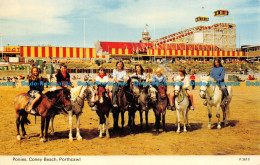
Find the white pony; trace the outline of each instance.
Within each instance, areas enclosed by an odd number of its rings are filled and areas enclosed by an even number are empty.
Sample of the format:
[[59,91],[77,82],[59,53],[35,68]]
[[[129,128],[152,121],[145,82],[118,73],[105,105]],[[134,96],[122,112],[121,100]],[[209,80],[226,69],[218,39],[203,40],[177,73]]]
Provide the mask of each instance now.
[[181,112],[183,117],[184,123],[184,132],[187,132],[186,126],[189,125],[188,120],[188,113],[189,99],[187,95],[187,94],[184,93],[183,90],[182,86],[180,85],[181,81],[180,79],[176,79],[175,82],[176,84],[174,89],[175,99],[175,106],[177,114],[178,126],[176,133],[180,133],[180,114]]
[[[80,134],[80,119],[84,105],[84,101],[87,100],[90,107],[94,106],[95,98],[95,91],[93,87],[94,86],[76,86],[78,87],[71,88],[71,98],[72,110],[68,112],[69,114],[69,124],[70,128],[69,137],[69,141],[73,141],[72,131],[73,123],[73,115],[76,115],[77,130],[76,137],[78,141],[82,141],[82,138]],[[50,130],[51,128],[50,134],[54,134],[53,121],[55,116],[53,116],[50,121],[50,126],[51,124]]]
[[232,97],[232,90],[231,86],[227,86],[228,94],[229,92],[228,102],[226,105],[223,103],[221,103],[222,99],[222,94],[223,96],[221,89],[218,85],[214,84],[215,82],[213,78],[208,76],[204,77],[201,77],[202,84],[200,88],[200,96],[202,99],[206,99],[207,104],[209,121],[208,126],[209,130],[211,127],[211,119],[212,115],[211,110],[212,106],[215,106],[217,109],[216,117],[218,118],[218,124],[217,128],[220,129],[221,129],[220,115],[220,107],[222,108],[223,116],[223,121],[225,126],[227,123],[227,115],[229,115],[229,108]]

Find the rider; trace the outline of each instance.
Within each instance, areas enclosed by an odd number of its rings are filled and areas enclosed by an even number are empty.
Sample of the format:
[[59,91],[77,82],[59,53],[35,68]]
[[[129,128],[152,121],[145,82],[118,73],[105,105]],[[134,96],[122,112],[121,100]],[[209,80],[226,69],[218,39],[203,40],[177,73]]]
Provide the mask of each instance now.
[[170,104],[166,107],[168,108],[166,109],[175,110],[174,104],[173,104],[171,100],[170,102],[171,98],[171,97],[170,93],[167,92],[166,77],[162,74],[162,70],[163,69],[159,68],[157,69],[156,70],[156,75],[154,75],[151,81],[154,88],[155,86],[156,90],[160,84],[161,84],[166,86],[166,91],[168,100],[168,104]]
[[56,75],[57,82],[58,86],[62,86],[63,87],[68,86],[72,86],[70,79],[70,75],[67,71],[67,67],[66,64],[62,63],[60,69]]
[[114,107],[118,107],[117,102],[117,98],[116,94],[117,94],[119,88],[119,84],[114,84],[116,83],[126,83],[127,79],[127,75],[125,70],[124,69],[124,63],[122,61],[118,61],[116,64],[116,69],[113,70],[113,75],[114,83],[112,90],[112,99],[113,105]]
[[137,76],[141,81],[142,82],[146,82],[147,78],[146,80],[146,73],[145,75],[143,67],[139,64],[135,65],[135,73],[132,74],[131,77]]
[[[110,96],[108,95],[107,94],[109,94],[110,93],[108,85],[109,80],[107,75],[106,74],[105,69],[102,67],[100,67],[99,70],[99,74],[95,79],[96,82],[98,86],[102,86],[105,87],[106,91],[107,91],[106,95],[105,96],[108,97]],[[97,106],[96,105],[92,107],[91,110],[95,111],[97,110]],[[98,100],[98,89],[97,91],[96,100]]]
[[184,69],[183,67],[179,69],[179,75],[175,78],[177,79],[181,79],[183,84],[183,90],[184,88],[189,96],[189,100],[190,99],[192,105],[188,108],[191,110],[194,110],[193,95],[188,88],[190,84],[189,77],[187,76],[186,75],[185,67]]
[[36,66],[32,67],[31,71],[31,75],[29,77],[29,81],[30,89],[28,93],[32,98],[36,97],[35,98],[32,103],[27,110],[27,112],[32,114],[36,114],[36,112],[33,108],[35,103],[38,101],[41,96],[41,94],[45,94],[46,92],[44,90],[44,86],[40,84],[41,78],[39,78],[39,69]]
[[[225,69],[222,65],[219,58],[216,58],[214,61],[214,68],[212,68],[210,75],[217,83],[221,89],[224,96],[224,103],[227,104],[228,102],[228,92],[224,82],[225,73]],[[205,103],[204,104],[205,106]]]

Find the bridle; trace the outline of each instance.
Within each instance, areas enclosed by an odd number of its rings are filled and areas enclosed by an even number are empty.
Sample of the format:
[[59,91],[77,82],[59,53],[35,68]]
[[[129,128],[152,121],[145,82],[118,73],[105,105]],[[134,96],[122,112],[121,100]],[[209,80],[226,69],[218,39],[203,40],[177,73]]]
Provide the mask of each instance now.
[[[181,101],[179,101],[176,99],[178,103],[179,104],[184,101],[184,95],[182,91],[182,87],[181,85],[179,89],[178,95],[179,96],[181,97]],[[177,90],[174,89],[174,94],[176,90],[177,92],[178,90]],[[182,93],[182,94],[181,95],[181,93]]]
[[[208,82],[206,85],[206,89],[205,90],[201,90],[200,88],[200,92],[204,92],[206,94],[205,98],[205,100],[207,95],[208,95],[210,100],[212,100],[212,99],[214,96],[215,91],[216,87],[216,84],[215,86],[212,93],[212,96],[209,95],[208,89],[210,86]],[[203,99],[203,98],[202,97],[202,99]]]

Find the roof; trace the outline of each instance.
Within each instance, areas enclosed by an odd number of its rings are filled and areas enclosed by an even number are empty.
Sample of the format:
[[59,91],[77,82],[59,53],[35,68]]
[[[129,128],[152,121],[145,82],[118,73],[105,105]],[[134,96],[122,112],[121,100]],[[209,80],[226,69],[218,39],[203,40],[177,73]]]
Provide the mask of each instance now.
[[148,46],[152,46],[154,44],[150,43],[146,43],[138,42],[140,43],[134,42],[106,42],[100,41],[100,45],[103,50],[103,51],[107,51],[107,53],[110,49],[114,48],[118,48],[127,49],[130,51],[128,52],[133,52],[137,50],[138,49],[144,48]]

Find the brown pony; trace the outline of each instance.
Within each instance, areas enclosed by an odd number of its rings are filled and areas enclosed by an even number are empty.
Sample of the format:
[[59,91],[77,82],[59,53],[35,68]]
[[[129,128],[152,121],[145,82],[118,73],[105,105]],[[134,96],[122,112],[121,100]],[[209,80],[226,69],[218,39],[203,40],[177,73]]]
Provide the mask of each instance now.
[[[71,107],[70,97],[70,93],[69,89],[66,88],[56,87],[56,90],[48,91],[46,94],[42,95],[38,102],[36,104],[38,105],[36,109],[35,109],[37,113],[36,115],[41,117],[41,124],[40,141],[42,142],[46,142],[47,137],[50,118],[54,115],[57,109],[70,110],[72,106]],[[17,137],[18,140],[21,140],[21,138],[19,129],[20,123],[21,125],[23,136],[27,135],[26,134],[26,130],[25,132],[24,124],[28,124],[31,122],[27,119],[28,114],[25,110],[27,107],[29,101],[29,97],[26,93],[22,93],[18,95],[14,99],[16,115]],[[44,129],[45,127],[45,134],[43,134]]]
[[110,97],[105,97],[106,91],[104,87],[105,86],[98,86],[97,91],[98,89],[98,99],[96,105],[97,103],[97,108],[98,110],[96,112],[99,117],[99,132],[100,130],[99,136],[100,138],[103,137],[102,133],[106,131],[106,137],[108,138],[110,137],[108,129],[108,120],[110,109],[110,107],[112,107],[111,101]]
[[161,85],[158,87],[157,98],[157,104],[156,102],[153,108],[155,114],[156,120],[155,125],[157,134],[159,134],[159,129],[161,117],[162,114],[163,131],[167,132],[166,131],[165,124],[165,118],[167,103],[166,89],[167,87],[163,85]]

